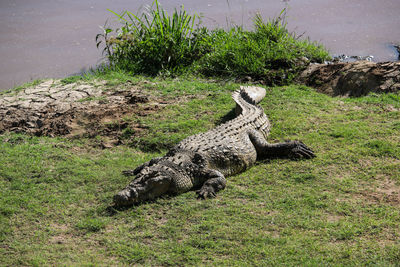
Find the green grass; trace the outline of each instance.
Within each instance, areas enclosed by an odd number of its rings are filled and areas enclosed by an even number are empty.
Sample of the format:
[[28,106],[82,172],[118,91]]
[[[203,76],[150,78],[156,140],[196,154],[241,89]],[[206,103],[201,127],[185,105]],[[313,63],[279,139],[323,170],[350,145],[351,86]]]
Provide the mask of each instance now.
[[76,75],[75,76],[71,76],[61,79],[60,81],[63,85],[75,83],[84,79],[84,76]]
[[232,116],[231,110],[234,106],[229,94],[240,85],[233,83],[217,83],[201,80],[167,79],[149,79],[146,83],[143,77],[128,77],[121,73],[109,73],[108,87],[113,88],[118,82],[118,76],[128,86],[138,86],[150,94],[157,94],[170,101],[160,112],[152,113],[146,117],[134,116],[125,119],[141,121],[147,127],[142,135],[136,137],[127,132],[127,138],[132,138],[132,145],[103,150],[90,146],[90,140],[37,137],[20,134],[0,134],[0,263],[7,266],[28,265],[148,265],[228,265],[237,266],[260,265],[268,266],[319,265],[361,266],[369,265],[397,266],[400,259],[400,198],[400,168],[399,127],[398,94],[347,99],[330,97],[303,86],[272,87],[267,89],[267,96],[261,103],[273,126],[269,140],[274,142],[298,138],[315,150],[317,157],[311,160],[294,161],[283,159],[266,160],[258,163],[244,173],[228,178],[227,188],[214,199],[203,201],[196,200],[194,191],[174,197],[167,197],[122,211],[109,209],[113,195],[131,180],[121,174],[122,170],[129,169],[164,153],[167,148],[186,136],[209,129]]
[[121,26],[116,28],[105,26],[102,33],[96,35],[97,47],[102,47],[111,69],[123,70],[135,74],[173,76],[189,73],[209,77],[229,78],[239,80],[248,79],[276,85],[288,84],[311,62],[323,62],[331,57],[323,46],[307,39],[301,39],[287,29],[285,8],[277,18],[265,20],[258,13],[254,18],[254,30],[246,30],[242,27],[238,26],[227,29],[218,29],[210,30],[201,26],[201,21],[196,14],[192,15],[188,14],[182,6],[180,10],[175,10],[170,16],[161,6],[157,0],[154,0],[152,5],[140,14],[134,14],[128,11],[118,14],[110,10],[120,21]]

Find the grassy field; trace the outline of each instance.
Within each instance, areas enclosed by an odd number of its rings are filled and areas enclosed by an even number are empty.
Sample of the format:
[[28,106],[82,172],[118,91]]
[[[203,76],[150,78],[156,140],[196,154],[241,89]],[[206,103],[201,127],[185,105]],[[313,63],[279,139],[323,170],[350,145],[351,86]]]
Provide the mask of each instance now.
[[[278,159],[263,161],[242,174],[228,178],[227,188],[214,199],[203,201],[197,200],[193,191],[174,197],[168,197],[120,211],[111,208],[112,196],[130,181],[120,173],[165,152],[167,148],[186,136],[205,131],[232,117],[234,104],[229,95],[240,86],[234,83],[217,83],[201,80],[154,80],[141,86],[149,94],[155,94],[167,99],[177,99],[159,111],[144,117],[134,115],[126,120],[136,120],[147,127],[143,134],[127,136],[131,145],[102,150],[93,145],[92,140],[37,137],[11,133],[0,135],[0,265],[69,265],[164,265],[230,265],[234,266],[255,265],[368,265],[397,266],[400,261],[400,130],[399,95],[372,95],[356,99],[334,98],[317,93],[312,89],[302,86],[273,87],[267,89],[267,96],[261,103],[273,126],[269,141],[274,142],[298,138],[315,150],[316,159],[297,161]],[[128,87],[139,83],[139,77],[122,86]],[[108,86],[113,87],[117,82],[109,78]]]

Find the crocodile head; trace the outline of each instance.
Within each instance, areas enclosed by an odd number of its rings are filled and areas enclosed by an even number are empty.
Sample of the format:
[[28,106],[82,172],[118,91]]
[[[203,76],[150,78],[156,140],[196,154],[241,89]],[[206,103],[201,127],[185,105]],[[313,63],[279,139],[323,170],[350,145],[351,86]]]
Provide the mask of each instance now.
[[171,174],[159,166],[156,165],[144,168],[137,174],[135,179],[124,189],[114,196],[114,201],[115,205],[120,207],[124,206],[128,206],[148,200],[154,199],[161,195],[166,193],[169,189],[171,182]]

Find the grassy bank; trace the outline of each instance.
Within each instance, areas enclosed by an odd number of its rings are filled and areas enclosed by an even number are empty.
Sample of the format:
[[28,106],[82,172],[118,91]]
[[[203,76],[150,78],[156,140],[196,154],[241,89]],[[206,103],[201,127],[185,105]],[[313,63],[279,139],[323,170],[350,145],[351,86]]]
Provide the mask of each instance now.
[[277,85],[288,84],[311,62],[322,62],[330,58],[328,53],[323,46],[307,39],[301,38],[287,29],[285,9],[275,19],[265,19],[258,13],[253,19],[253,29],[247,30],[240,26],[236,26],[228,29],[209,29],[201,25],[201,19],[196,14],[190,15],[183,8],[173,11],[170,16],[156,0],[150,7],[138,14],[126,11],[121,14],[113,12],[120,22],[120,27],[112,28],[105,26],[103,32],[97,35],[96,39],[98,47],[102,47],[110,68],[120,70],[134,74],[173,76],[189,73],[206,77],[216,77],[240,80],[248,80]]
[[[97,38],[105,47],[105,54],[111,65],[104,70],[85,75],[65,78],[56,86],[88,83],[113,95],[113,91],[139,90],[151,100],[135,103],[137,110],[123,117],[125,128],[118,132],[121,145],[105,149],[101,145],[103,136],[88,138],[39,137],[13,133],[2,133],[0,140],[0,264],[9,266],[28,265],[32,266],[55,265],[79,266],[86,265],[141,265],[166,266],[231,265],[236,266],[259,265],[351,265],[356,266],[373,265],[396,266],[400,260],[400,183],[399,94],[371,95],[358,98],[333,98],[304,86],[292,85],[267,88],[267,96],[261,103],[273,125],[269,141],[273,143],[289,139],[300,139],[316,152],[317,158],[310,160],[296,161],[277,159],[259,162],[244,173],[228,178],[227,188],[218,194],[217,198],[204,201],[197,200],[193,191],[174,197],[166,197],[124,210],[112,209],[112,196],[131,181],[120,173],[162,154],[183,138],[212,128],[232,118],[235,104],[229,95],[241,85],[232,81],[249,80],[265,84],[288,84],[309,61],[321,61],[328,58],[327,52],[320,46],[307,40],[301,40],[287,30],[283,13],[275,19],[264,21],[259,15],[254,18],[254,29],[250,31],[240,28],[210,30],[197,25],[197,17],[178,9],[169,17],[156,1],[148,12],[137,16],[128,12],[117,15],[122,23],[119,29],[106,29]],[[80,105],[108,98],[80,98]],[[36,81],[15,89],[21,91],[41,83]],[[106,121],[108,128],[118,128],[120,121]],[[1,92],[2,97],[16,92]]]
[[[298,138],[315,150],[317,157],[311,160],[297,161],[278,159],[261,162],[242,174],[228,178],[227,188],[214,199],[203,201],[196,200],[194,191],[179,196],[161,199],[122,211],[110,209],[112,196],[130,181],[120,173],[165,152],[167,148],[186,136],[207,130],[232,117],[233,102],[229,95],[240,85],[233,83],[219,83],[203,80],[168,79],[164,80],[125,76],[120,73],[108,73],[108,90],[138,86],[148,94],[174,100],[157,112],[144,117],[137,115],[127,116],[126,120],[135,120],[146,126],[140,135],[128,135],[129,145],[103,150],[93,145],[92,140],[37,137],[11,133],[0,135],[0,262],[4,265],[201,265],[360,265],[373,265],[396,266],[400,259],[399,227],[400,213],[400,187],[399,108],[398,95],[373,95],[356,99],[334,98],[320,94],[304,86],[270,87],[267,91],[267,96],[261,103],[273,126],[269,141],[274,142]],[[65,83],[77,82],[72,78]]]

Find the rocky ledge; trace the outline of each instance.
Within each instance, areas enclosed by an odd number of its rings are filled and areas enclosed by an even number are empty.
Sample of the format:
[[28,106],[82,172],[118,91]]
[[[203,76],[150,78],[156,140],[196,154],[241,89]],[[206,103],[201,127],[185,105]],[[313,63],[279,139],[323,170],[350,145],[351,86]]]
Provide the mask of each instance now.
[[310,64],[304,72],[299,77],[298,82],[302,83],[317,89],[319,92],[335,96],[354,96],[354,97],[366,95],[371,92],[380,93],[396,92],[400,90],[400,62],[388,62],[376,63],[368,61],[358,61],[354,62],[341,62],[326,64]]

